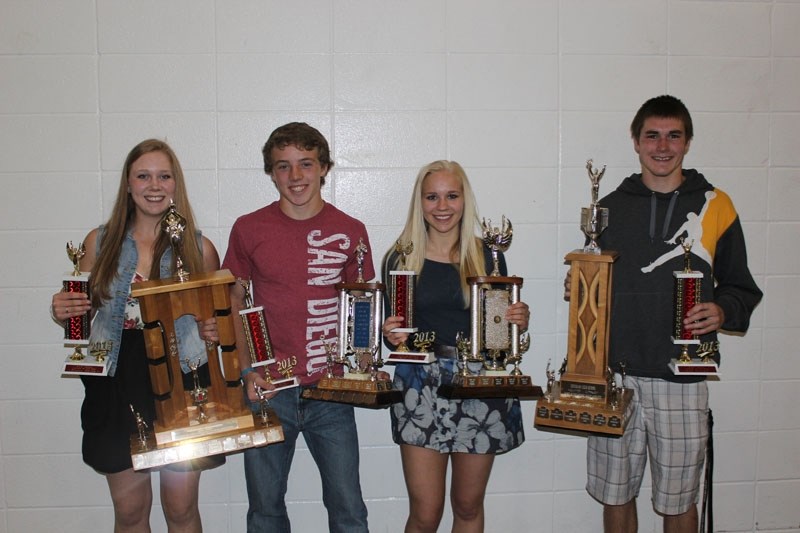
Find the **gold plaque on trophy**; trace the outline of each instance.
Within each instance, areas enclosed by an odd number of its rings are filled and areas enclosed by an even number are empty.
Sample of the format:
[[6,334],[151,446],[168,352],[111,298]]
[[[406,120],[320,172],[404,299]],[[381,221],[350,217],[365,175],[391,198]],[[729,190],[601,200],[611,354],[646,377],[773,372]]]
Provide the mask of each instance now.
[[[363,278],[363,263],[367,248],[361,239],[357,248],[358,276],[356,282],[337,283],[335,287],[338,293],[338,334],[336,342],[325,342],[327,354],[327,373],[316,386],[304,389],[301,395],[305,398],[353,404],[360,407],[383,408],[402,400],[402,391],[394,390],[391,379],[380,375],[378,371],[383,365],[380,349],[381,335],[380,329],[383,316],[383,296],[385,288],[383,283],[365,282]],[[337,367],[344,368],[344,376],[336,376],[333,370]]]
[[[164,230],[168,232],[180,274],[176,274],[175,279],[150,280],[132,285],[131,295],[139,300],[152,387],[155,398],[156,418],[151,429],[131,405],[132,412],[137,424],[137,433],[130,438],[133,467],[138,470],[214,455],[231,453],[282,441],[283,431],[276,416],[263,409],[260,414],[252,413],[245,403],[241,384],[239,362],[234,330],[235,325],[230,302],[230,286],[236,280],[228,270],[205,273],[190,273],[183,269],[180,251],[182,240],[181,218],[172,205],[164,220]],[[220,340],[219,353],[214,343],[206,344],[210,385],[202,387],[197,374],[198,361],[188,361],[181,356],[177,339],[175,321],[187,314],[199,319],[216,317]],[[193,375],[194,387],[188,390],[184,389],[182,362],[188,365]]]
[[613,264],[618,256],[618,252],[601,250],[595,240],[608,224],[608,209],[597,207],[597,190],[604,171],[597,171],[588,160],[587,167],[592,184],[592,207],[583,209],[583,213],[605,213],[593,217],[584,215],[581,228],[590,242],[585,248],[568,253],[565,259],[570,265],[570,305],[567,356],[557,381],[554,373],[547,369],[548,385],[546,395],[536,403],[535,426],[540,429],[554,428],[610,435],[621,435],[627,423],[632,391],[624,388],[624,367],[620,369],[623,376],[622,386],[618,387],[608,363]]
[[501,227],[492,227],[491,221],[483,220],[483,240],[492,252],[493,270],[488,276],[467,277],[470,290],[470,336],[468,340],[459,335],[458,344],[459,370],[451,383],[440,385],[438,395],[449,399],[468,398],[517,397],[521,399],[534,399],[542,396],[541,387],[534,385],[529,376],[523,374],[519,367],[523,355],[529,348],[530,339],[527,333],[522,333],[518,325],[509,322],[504,318],[508,307],[520,301],[520,290],[524,280],[518,276],[500,276],[498,251],[504,252],[509,248],[513,234],[512,224],[503,215]]

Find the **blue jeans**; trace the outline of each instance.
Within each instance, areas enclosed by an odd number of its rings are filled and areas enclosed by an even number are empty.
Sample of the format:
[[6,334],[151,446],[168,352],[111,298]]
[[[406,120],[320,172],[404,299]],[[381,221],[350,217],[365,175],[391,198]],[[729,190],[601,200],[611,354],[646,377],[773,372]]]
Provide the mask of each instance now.
[[359,447],[353,407],[345,404],[304,399],[300,397],[303,388],[298,387],[279,392],[269,403],[280,419],[285,438],[283,442],[246,450],[244,454],[245,472],[249,504],[247,516],[247,529],[248,533],[265,532],[274,533],[291,531],[285,500],[288,479],[298,436],[301,431],[321,475],[323,501],[328,513],[329,531],[334,532],[368,532],[366,507],[362,497],[359,476]]

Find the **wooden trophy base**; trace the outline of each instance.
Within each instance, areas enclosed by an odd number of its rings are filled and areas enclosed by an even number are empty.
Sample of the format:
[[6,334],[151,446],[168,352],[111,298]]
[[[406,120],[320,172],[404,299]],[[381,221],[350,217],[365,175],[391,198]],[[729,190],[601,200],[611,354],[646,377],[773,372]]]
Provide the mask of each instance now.
[[[180,462],[216,455],[235,453],[252,448],[284,441],[284,434],[274,410],[268,409],[269,419],[265,425],[260,414],[248,414],[249,422],[246,428],[229,429],[186,438],[162,445],[156,443],[156,435],[151,431],[147,432],[144,446],[137,434],[131,435],[130,440],[131,456],[134,470],[143,470]],[[217,424],[213,422],[193,427],[210,426]],[[228,423],[227,419],[219,423]]]
[[705,362],[700,358],[692,358],[690,362],[681,362],[677,359],[673,358],[669,364],[669,367],[675,375],[719,375],[719,368],[716,362],[712,360]]
[[351,379],[343,377],[323,377],[315,388],[305,388],[302,393],[302,398],[351,404],[360,407],[380,409],[387,407],[392,404],[402,401],[402,391],[394,390],[391,380],[371,380]]
[[443,398],[452,399],[485,398],[501,398],[516,397],[522,400],[532,400],[542,397],[542,388],[532,384],[530,376],[492,375],[461,376],[456,375],[451,383],[441,385],[438,389],[438,395]]
[[540,399],[536,404],[534,426],[539,430],[570,430],[590,434],[597,434],[609,436],[622,436],[627,425],[632,407],[633,390],[626,389],[616,409],[610,403],[603,400],[586,399],[553,395],[548,395]]
[[387,358],[383,361],[386,364],[411,363],[416,364],[429,364],[434,362],[437,360],[435,354],[431,352],[395,351],[388,354]]

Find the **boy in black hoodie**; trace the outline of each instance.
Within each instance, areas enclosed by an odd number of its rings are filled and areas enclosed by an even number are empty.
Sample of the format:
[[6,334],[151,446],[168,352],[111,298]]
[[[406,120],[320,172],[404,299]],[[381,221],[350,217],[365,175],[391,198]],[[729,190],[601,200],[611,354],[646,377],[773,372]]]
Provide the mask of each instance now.
[[728,195],[711,185],[697,170],[681,168],[693,135],[691,116],[681,100],[668,95],[652,98],[642,105],[631,124],[632,139],[641,164],[641,172],[630,176],[613,192],[601,200],[600,205],[610,209],[609,226],[599,239],[600,247],[621,253],[614,267],[609,365],[616,370],[624,362],[627,375],[625,386],[634,390],[634,411],[622,438],[588,437],[588,493],[604,505],[604,527],[607,532],[635,532],[638,526],[636,501],[649,451],[653,484],[652,498],[655,511],[664,517],[664,531],[698,531],[697,498],[708,436],[708,409],[707,388],[703,376],[675,376],[668,367],[669,360],[678,356],[681,348],[671,342],[673,299],[673,271],[683,270],[682,237],[691,243],[691,267],[704,273],[701,302],[688,312],[684,327],[705,342],[716,342],[718,330],[746,332],[752,311],[763,296],[749,272],[741,223]]

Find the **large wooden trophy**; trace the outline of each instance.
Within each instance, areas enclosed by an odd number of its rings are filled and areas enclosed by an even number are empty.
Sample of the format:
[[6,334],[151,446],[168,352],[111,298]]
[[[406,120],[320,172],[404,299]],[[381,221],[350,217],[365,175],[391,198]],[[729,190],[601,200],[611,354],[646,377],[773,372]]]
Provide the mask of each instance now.
[[524,375],[519,367],[523,355],[531,345],[528,333],[521,333],[518,325],[508,322],[504,316],[509,306],[520,301],[520,291],[524,279],[514,276],[500,276],[498,252],[507,250],[512,240],[513,230],[511,223],[503,215],[501,227],[492,227],[491,221],[482,220],[484,243],[491,249],[493,258],[493,271],[487,276],[467,277],[470,288],[470,339],[465,339],[459,335],[457,346],[459,354],[459,370],[451,383],[440,385],[438,395],[448,399],[465,398],[487,398],[518,397],[522,399],[535,399],[542,396],[542,388],[532,384],[530,376]]
[[542,429],[552,428],[619,436],[625,428],[633,391],[624,387],[624,367],[619,368],[623,376],[622,387],[618,387],[608,361],[613,262],[618,258],[618,252],[601,250],[596,240],[608,224],[608,209],[598,206],[599,182],[605,170],[595,170],[590,159],[586,165],[592,184],[592,205],[582,209],[581,228],[590,242],[581,250],[576,250],[566,255],[566,261],[570,263],[570,307],[567,355],[558,380],[548,366],[546,371],[548,380],[545,396],[537,402],[535,413],[535,427]]
[[[184,269],[181,253],[185,221],[172,204],[162,223],[163,229],[169,234],[177,270],[174,279],[151,280],[132,285],[131,295],[139,300],[144,329],[150,376],[155,398],[156,419],[151,429],[131,405],[139,432],[131,436],[131,453],[134,470],[139,470],[214,455],[231,453],[282,441],[283,431],[277,418],[264,402],[260,413],[252,413],[245,404],[241,385],[239,364],[234,328],[239,327],[231,313],[229,289],[235,279],[227,269],[209,273],[191,274]],[[216,316],[220,339],[221,356],[212,342],[206,344],[210,385],[203,387],[198,374],[199,361],[182,360],[177,341],[175,321],[185,315],[201,318]],[[194,385],[191,390],[184,389],[182,362],[191,369]]]
[[[353,404],[360,407],[383,408],[402,400],[402,392],[393,389],[391,379],[377,371],[383,366],[380,348],[383,313],[383,295],[385,288],[383,283],[365,282],[363,278],[363,267],[364,255],[369,251],[361,239],[356,249],[358,269],[357,281],[338,283],[334,286],[338,292],[338,339],[334,342],[326,342],[327,362],[327,371],[316,387],[304,389],[302,394],[304,398]],[[336,376],[333,370],[338,366],[344,367],[344,376]]]

